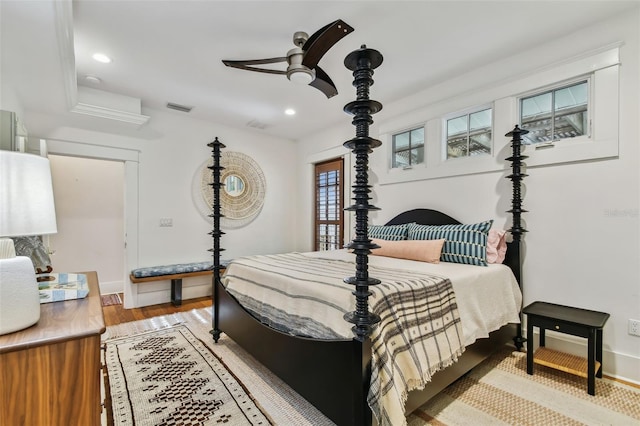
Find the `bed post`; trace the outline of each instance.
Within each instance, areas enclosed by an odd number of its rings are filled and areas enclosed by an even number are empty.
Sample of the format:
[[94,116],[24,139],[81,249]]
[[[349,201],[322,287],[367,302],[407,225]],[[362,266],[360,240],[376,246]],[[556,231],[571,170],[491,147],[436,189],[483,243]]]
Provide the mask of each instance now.
[[213,218],[213,229],[209,234],[213,239],[212,249],[208,250],[212,252],[213,260],[212,294],[213,300],[213,310],[212,314],[213,328],[211,331],[215,342],[217,343],[221,334],[219,327],[219,311],[218,307],[219,299],[219,288],[218,284],[220,279],[220,253],[225,250],[220,247],[220,237],[225,234],[220,229],[220,218],[223,217],[220,204],[221,172],[224,168],[220,165],[221,153],[221,148],[225,148],[225,145],[220,142],[217,137],[213,141],[206,145],[212,148],[212,165],[207,167],[212,171],[212,178],[213,197],[212,214],[209,216]]
[[351,385],[355,390],[354,399],[362,408],[355,411],[355,417],[350,424],[367,425],[371,424],[371,411],[367,403],[367,397],[370,384],[372,347],[370,336],[372,331],[380,321],[380,316],[369,311],[368,300],[370,293],[369,286],[380,284],[380,280],[368,276],[368,255],[371,249],[379,247],[368,238],[368,211],[380,209],[369,203],[371,188],[368,182],[368,155],[371,150],[381,145],[380,141],[369,136],[369,126],[373,121],[371,115],[380,111],[383,107],[379,102],[369,99],[369,89],[373,82],[373,70],[382,64],[383,58],[379,52],[362,45],[360,49],[354,51],[347,55],[344,61],[345,66],[354,73],[353,85],[356,89],[356,100],[344,105],[344,111],[354,116],[352,124],[356,126],[356,137],[342,144],[355,154],[355,167],[356,177],[353,186],[353,204],[344,210],[354,211],[356,216],[355,239],[345,247],[353,250],[356,256],[355,269],[355,276],[345,278],[344,282],[356,287],[352,293],[356,299],[355,311],[346,313],[344,319],[353,324],[354,348],[357,352],[360,370],[354,378],[357,382]]
[[373,82],[373,70],[382,63],[383,57],[379,52],[362,45],[360,49],[353,51],[345,58],[344,63],[347,68],[353,72],[354,80],[353,84],[356,88],[357,99],[345,105],[344,111],[355,116],[351,123],[356,126],[356,137],[342,144],[347,148],[352,150],[356,158],[355,164],[356,178],[353,187],[354,203],[344,210],[356,212],[355,239],[346,247],[353,250],[356,256],[356,275],[344,279],[345,283],[355,286],[356,310],[345,314],[344,319],[354,324],[352,328],[356,340],[363,342],[368,339],[373,329],[380,320],[379,316],[369,311],[368,306],[369,286],[379,284],[380,280],[368,276],[368,255],[371,249],[379,247],[368,238],[368,211],[379,209],[369,203],[371,187],[368,183],[368,157],[369,151],[381,145],[380,141],[369,137],[369,125],[373,122],[371,115],[381,110],[382,106],[379,102],[369,99],[369,89]]
[[[521,181],[527,176],[522,170],[523,160],[529,157],[521,154],[522,139],[521,136],[530,132],[527,130],[521,129],[516,124],[514,129],[506,134],[507,137],[512,137],[512,156],[505,159],[511,162],[512,172],[507,178],[512,181],[512,189],[513,193],[512,202],[512,209],[507,212],[512,214],[512,226],[509,230],[513,237],[513,241],[510,245],[509,249],[513,252],[512,259],[512,263],[509,265],[513,271],[521,290],[523,289],[522,274],[521,240],[523,234],[528,231],[522,226],[521,219],[521,214],[527,212],[527,210],[522,209],[522,202]],[[523,315],[520,311],[520,324],[517,328],[517,333],[513,340],[517,349],[521,350],[526,339],[522,335],[522,325]]]

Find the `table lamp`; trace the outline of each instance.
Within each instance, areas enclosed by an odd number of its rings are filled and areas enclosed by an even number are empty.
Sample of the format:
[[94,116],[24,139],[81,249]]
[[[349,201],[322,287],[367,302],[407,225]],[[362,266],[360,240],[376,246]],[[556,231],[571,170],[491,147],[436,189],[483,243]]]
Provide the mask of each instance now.
[[38,322],[40,315],[40,300],[34,265],[29,257],[16,255],[13,241],[10,237],[52,234],[57,232],[52,182],[50,164],[47,158],[32,154],[0,150],[0,335],[11,333],[29,327]]

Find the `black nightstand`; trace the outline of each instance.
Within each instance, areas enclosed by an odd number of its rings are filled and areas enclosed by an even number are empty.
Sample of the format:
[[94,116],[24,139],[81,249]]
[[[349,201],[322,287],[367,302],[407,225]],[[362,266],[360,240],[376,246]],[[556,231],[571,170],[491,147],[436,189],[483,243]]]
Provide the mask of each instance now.
[[[527,315],[527,373],[533,375],[533,362],[585,377],[588,381],[588,391],[589,395],[595,395],[595,377],[602,378],[602,346],[603,342],[602,331],[604,326],[610,315],[606,313],[537,301],[524,308],[523,313]],[[586,338],[588,339],[588,354],[585,365],[584,359],[554,351],[545,348],[545,329]],[[533,326],[539,327],[540,335],[540,347],[534,357],[533,346]]]

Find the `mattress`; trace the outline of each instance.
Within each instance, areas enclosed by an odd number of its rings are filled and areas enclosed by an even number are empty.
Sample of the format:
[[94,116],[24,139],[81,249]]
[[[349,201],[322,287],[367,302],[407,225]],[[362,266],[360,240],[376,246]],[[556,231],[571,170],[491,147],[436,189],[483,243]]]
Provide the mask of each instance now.
[[[479,266],[442,262],[436,264],[373,255],[369,256],[370,276],[376,279],[375,268],[395,269],[406,272],[415,272],[449,279],[453,285],[462,326],[463,344],[468,346],[480,338],[488,337],[489,333],[508,323],[519,323],[522,295],[517,282],[510,268],[502,264],[490,264],[486,266]],[[344,313],[354,311],[355,301],[351,293],[353,286],[344,285],[335,287],[335,293],[330,295],[325,294],[298,298],[295,305],[281,315],[304,315],[315,310],[304,305],[314,303],[314,298],[322,298],[331,306],[320,314],[318,322],[299,334],[319,338],[352,338],[351,325],[342,318]],[[241,258],[238,262],[231,262],[222,280],[233,295],[250,294],[255,300],[264,300],[269,298],[270,289],[264,285],[270,267],[245,264]],[[327,251],[299,253],[311,259],[323,259],[329,261],[354,263],[355,255],[345,250]],[[253,261],[269,262],[269,256],[252,256]],[[246,283],[233,277],[243,275],[248,277]],[[288,330],[295,335],[297,330]],[[292,289],[285,289],[288,293]]]

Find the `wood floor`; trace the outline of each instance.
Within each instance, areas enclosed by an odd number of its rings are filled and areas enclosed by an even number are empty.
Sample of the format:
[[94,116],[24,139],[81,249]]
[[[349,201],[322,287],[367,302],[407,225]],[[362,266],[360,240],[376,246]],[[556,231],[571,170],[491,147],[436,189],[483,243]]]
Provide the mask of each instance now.
[[[140,308],[128,309],[124,309],[122,304],[117,305],[103,306],[103,312],[106,326],[116,325],[122,323],[139,320],[179,312],[211,306],[212,302],[211,297],[204,297],[200,298],[183,300],[182,305],[177,307],[174,306],[170,303],[155,305]],[[123,298],[122,293],[119,297]]]

